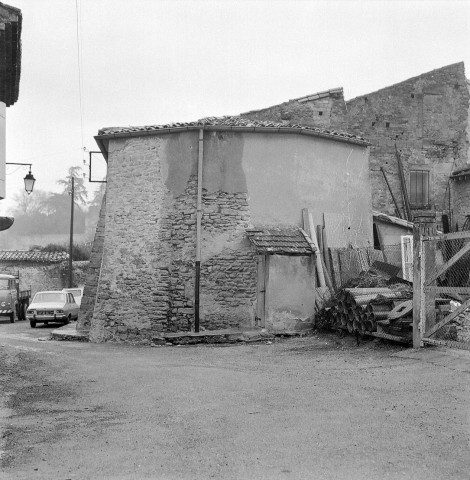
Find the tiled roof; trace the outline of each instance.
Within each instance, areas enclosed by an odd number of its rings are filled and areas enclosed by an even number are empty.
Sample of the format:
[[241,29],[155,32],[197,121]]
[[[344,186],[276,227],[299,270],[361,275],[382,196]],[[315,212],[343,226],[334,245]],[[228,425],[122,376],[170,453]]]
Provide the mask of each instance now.
[[59,263],[68,259],[68,254],[65,252],[46,252],[34,250],[30,251],[24,251],[18,250],[10,251],[0,250],[0,262],[6,262],[4,261],[15,262],[21,262],[44,263]]
[[254,228],[245,230],[249,239],[259,254],[298,255],[310,255],[315,252],[315,248],[305,232],[301,229],[297,227],[266,227],[262,228]]
[[97,141],[102,137],[141,135],[146,135],[154,133],[168,133],[189,130],[196,130],[202,128],[209,130],[237,130],[259,132],[275,131],[281,133],[300,133],[309,134],[364,145],[369,145],[369,142],[362,138],[348,133],[332,131],[310,126],[295,124],[285,124],[268,121],[253,120],[240,117],[227,116],[225,117],[208,117],[194,122],[172,123],[161,125],[118,127],[104,128],[98,131]]
[[294,99],[290,100],[291,101],[297,101],[301,103],[307,102],[308,101],[312,101],[338,94],[343,94],[343,88],[341,87],[324,91]]

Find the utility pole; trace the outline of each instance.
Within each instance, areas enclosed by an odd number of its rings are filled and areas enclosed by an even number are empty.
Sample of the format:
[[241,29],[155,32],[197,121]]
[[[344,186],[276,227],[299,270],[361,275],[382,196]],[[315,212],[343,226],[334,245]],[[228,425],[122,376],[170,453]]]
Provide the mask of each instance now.
[[68,287],[71,288],[73,287],[73,275],[72,268],[73,246],[73,233],[74,211],[74,178],[72,175],[71,182],[71,204],[70,227],[70,233],[69,256],[68,280]]

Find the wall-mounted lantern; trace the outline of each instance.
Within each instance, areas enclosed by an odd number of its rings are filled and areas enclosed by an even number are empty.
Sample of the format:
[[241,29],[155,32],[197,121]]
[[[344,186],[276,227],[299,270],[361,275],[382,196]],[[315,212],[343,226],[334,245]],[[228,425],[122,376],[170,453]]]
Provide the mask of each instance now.
[[29,196],[33,191],[34,185],[36,180],[35,179],[31,172],[31,168],[32,164],[22,163],[14,163],[6,162],[6,165],[16,165],[29,166],[29,172],[24,178],[25,190]]

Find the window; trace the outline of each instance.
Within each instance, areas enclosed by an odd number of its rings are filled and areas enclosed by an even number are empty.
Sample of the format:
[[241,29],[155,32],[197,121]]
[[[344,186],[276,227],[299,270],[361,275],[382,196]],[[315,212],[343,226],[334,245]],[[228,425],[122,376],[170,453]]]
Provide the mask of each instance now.
[[410,170],[410,202],[412,207],[418,208],[429,207],[429,170]]

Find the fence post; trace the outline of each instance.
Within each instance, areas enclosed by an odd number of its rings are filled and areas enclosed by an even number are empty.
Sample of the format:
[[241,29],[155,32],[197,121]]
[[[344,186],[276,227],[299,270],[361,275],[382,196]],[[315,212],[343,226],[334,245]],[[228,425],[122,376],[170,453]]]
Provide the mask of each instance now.
[[436,225],[435,216],[424,216],[415,217],[413,229],[413,348],[420,348],[426,327],[435,320],[435,294],[431,293],[425,294],[424,289],[425,280],[429,273],[432,273],[435,268],[435,254],[436,244],[434,241],[424,244],[423,237],[436,236]]
[[423,295],[421,281],[423,272],[422,271],[421,257],[422,245],[421,224],[417,223],[414,223],[413,228],[413,348],[420,348],[421,344],[420,319],[421,319],[421,295]]

